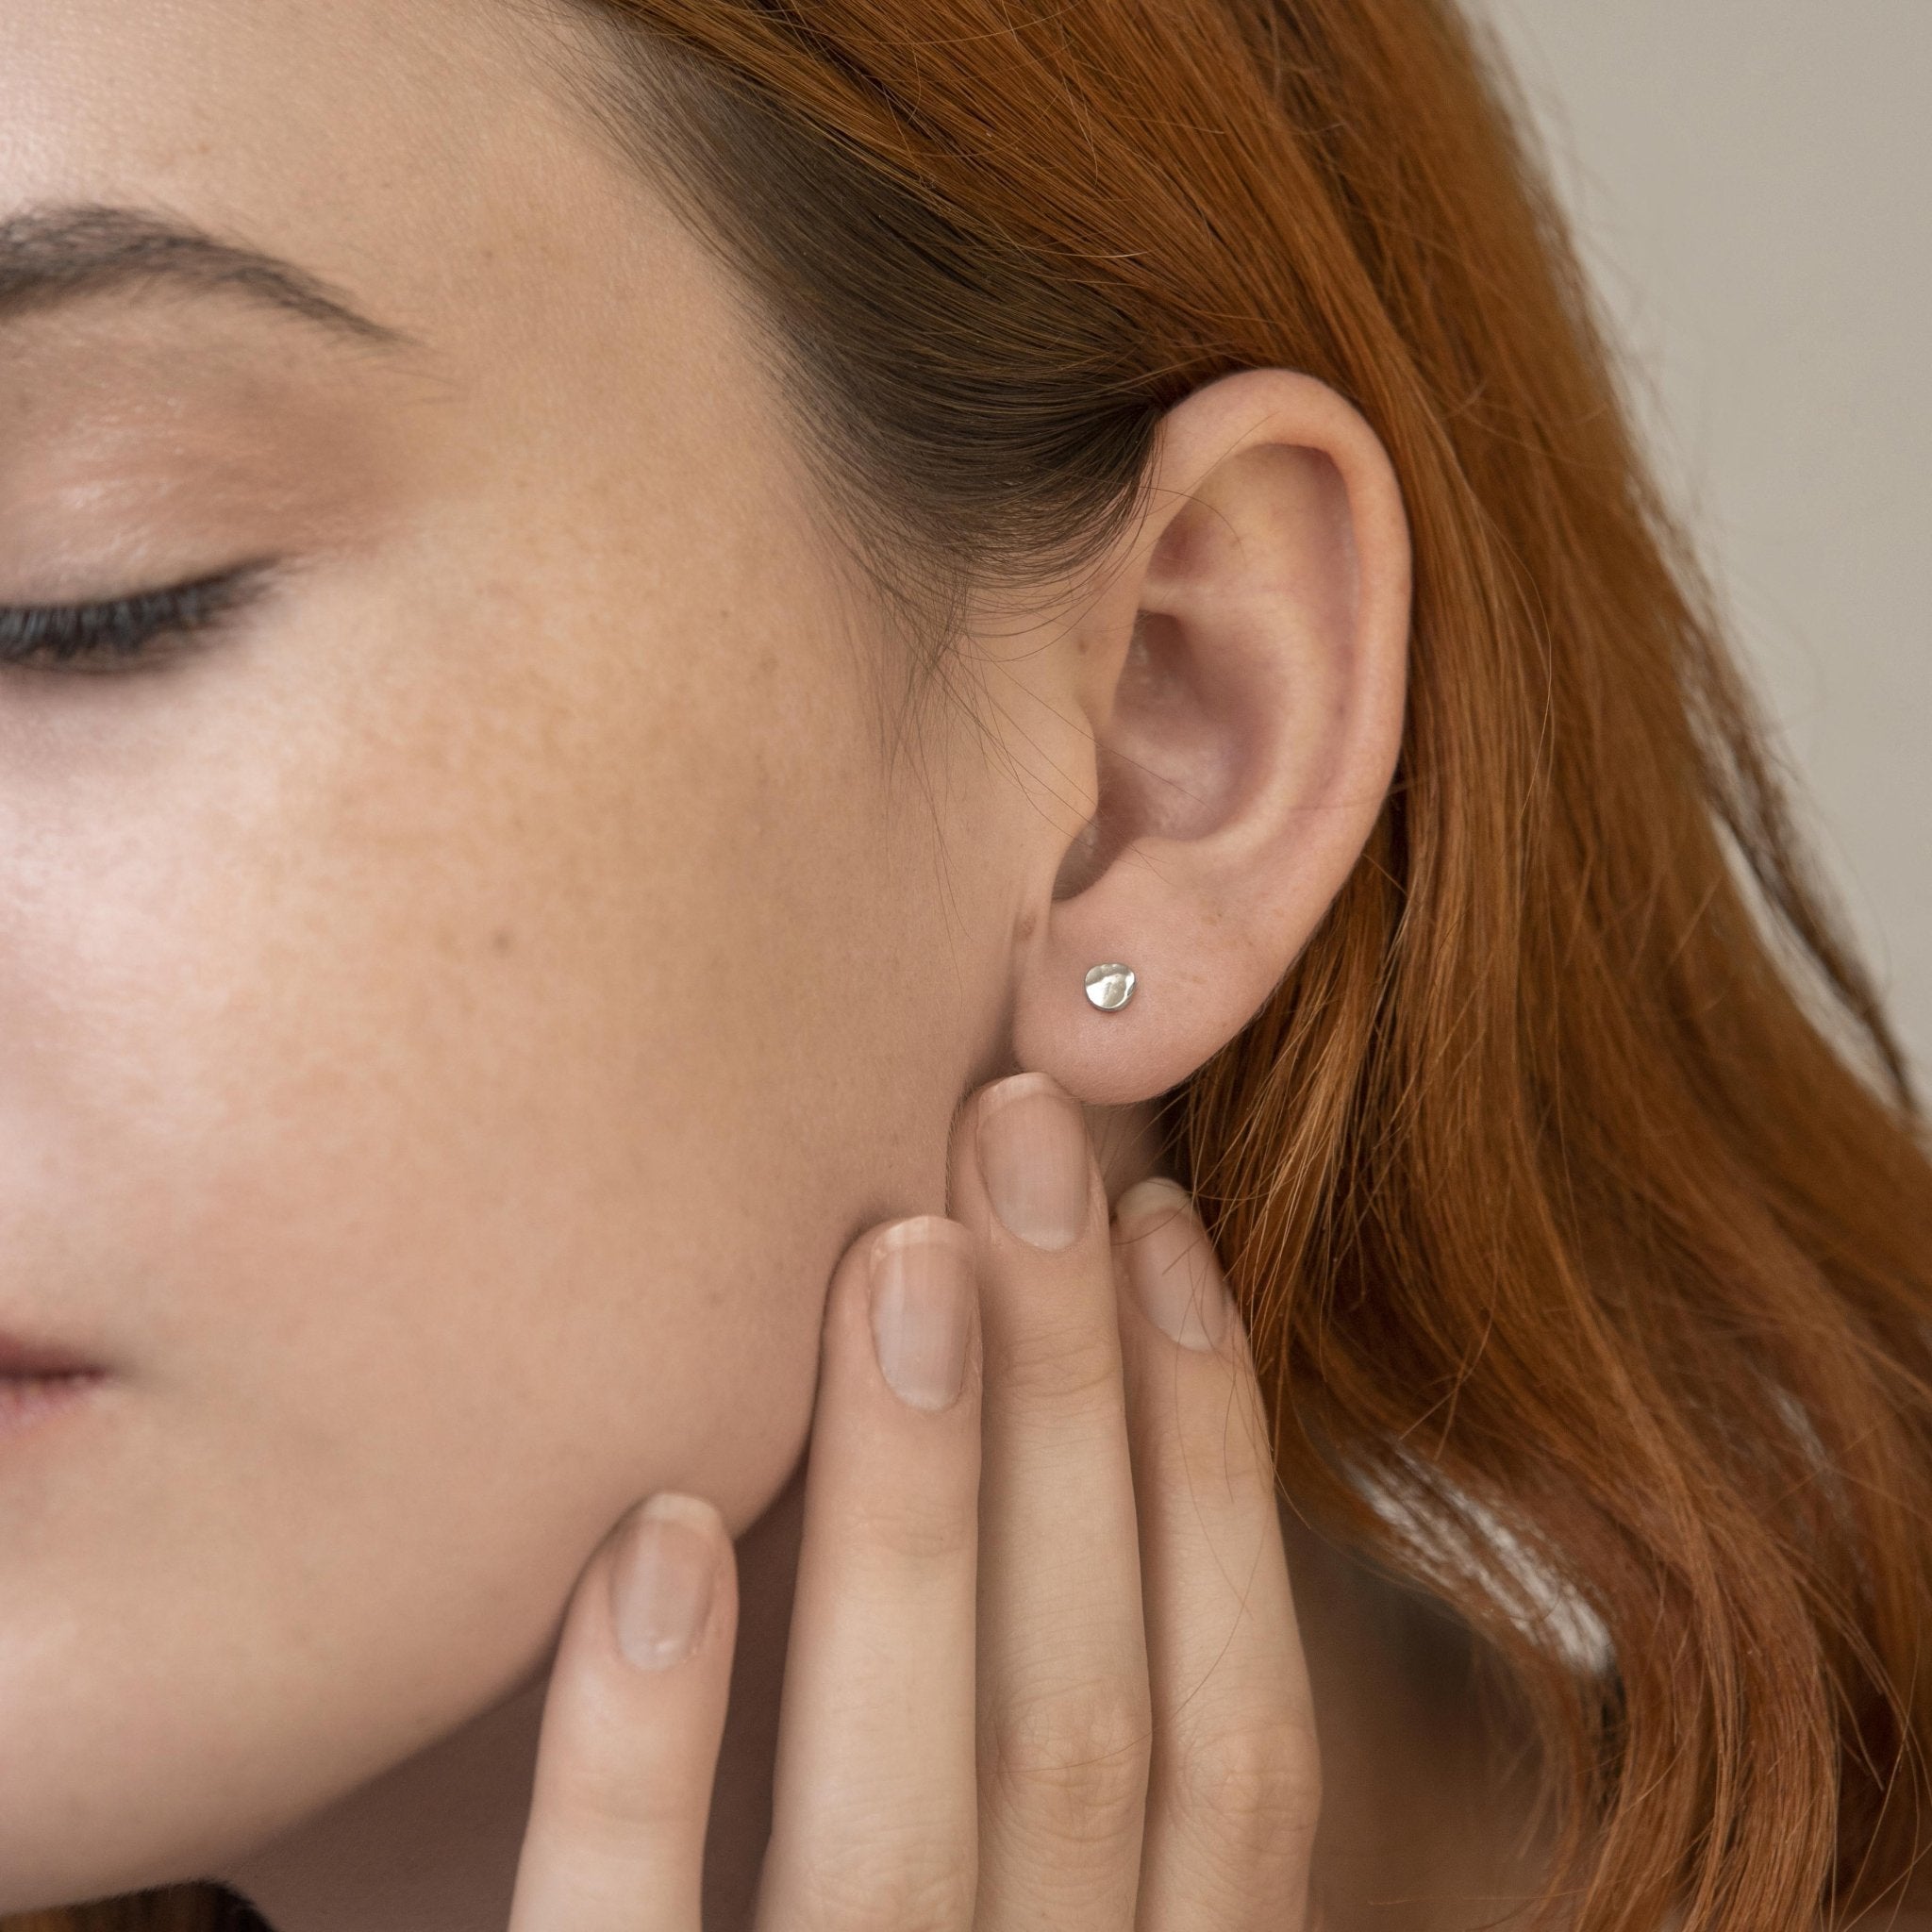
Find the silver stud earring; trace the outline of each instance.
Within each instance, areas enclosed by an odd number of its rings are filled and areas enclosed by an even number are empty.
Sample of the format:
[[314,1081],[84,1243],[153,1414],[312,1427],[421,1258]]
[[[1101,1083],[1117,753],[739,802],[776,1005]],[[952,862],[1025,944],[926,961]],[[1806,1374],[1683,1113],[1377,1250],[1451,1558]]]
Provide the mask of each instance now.
[[1131,968],[1120,963],[1107,963],[1093,966],[1085,974],[1085,990],[1087,998],[1095,1008],[1108,1012],[1117,1011],[1125,1006],[1134,994],[1138,982],[1136,974]]

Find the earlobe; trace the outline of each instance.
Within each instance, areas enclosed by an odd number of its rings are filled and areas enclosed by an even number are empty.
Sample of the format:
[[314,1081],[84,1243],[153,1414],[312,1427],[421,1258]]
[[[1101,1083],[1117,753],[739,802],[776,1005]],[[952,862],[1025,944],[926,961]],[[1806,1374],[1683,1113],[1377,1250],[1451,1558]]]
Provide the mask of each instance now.
[[1123,540],[1071,645],[1073,695],[1091,729],[1093,814],[1063,854],[1051,896],[1016,961],[1015,1058],[1092,1103],[1142,1101],[1169,1090],[1224,1045],[1266,1000],[1346,881],[1377,820],[1400,753],[1411,580],[1408,534],[1393,467],[1369,424],[1333,389],[1295,371],[1246,371],[1195,391],[1164,419],[1139,522]]

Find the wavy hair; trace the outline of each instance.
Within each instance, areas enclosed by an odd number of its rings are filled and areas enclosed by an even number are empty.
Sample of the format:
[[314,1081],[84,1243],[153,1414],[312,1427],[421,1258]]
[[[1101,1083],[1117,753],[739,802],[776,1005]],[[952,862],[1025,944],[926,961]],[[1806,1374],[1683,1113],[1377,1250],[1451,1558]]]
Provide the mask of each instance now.
[[[1398,774],[1361,864],[1264,1009],[1169,1102],[1169,1122],[1255,1339],[1284,1489],[1301,1509],[1448,1606],[1486,1642],[1534,1725],[1554,1846],[1541,1912],[1583,1931],[1807,1932],[1907,1893],[1925,1825],[1932,1686],[1922,1636],[1932,1596],[1932,1166],[1901,1051],[1794,832],[1760,719],[1724,641],[1715,600],[1637,448],[1617,364],[1501,62],[1442,0],[524,0],[574,28],[563,68],[591,115],[735,268],[829,501],[927,668],[940,669],[964,591],[1096,557],[1125,525],[1161,413],[1196,386],[1245,366],[1294,366],[1341,390],[1384,439],[1406,492],[1416,562],[1409,705]],[[74,1932],[221,1924],[213,1895],[183,1892],[25,1923]]]

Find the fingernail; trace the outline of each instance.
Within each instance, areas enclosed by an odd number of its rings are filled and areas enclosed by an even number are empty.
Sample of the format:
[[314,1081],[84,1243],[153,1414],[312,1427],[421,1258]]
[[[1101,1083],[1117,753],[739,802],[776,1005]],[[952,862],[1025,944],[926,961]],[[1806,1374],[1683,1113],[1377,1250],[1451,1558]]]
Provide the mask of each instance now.
[[1157,1327],[1182,1345],[1203,1352],[1214,1350],[1227,1330],[1229,1307],[1220,1267],[1185,1190],[1168,1179],[1145,1179],[1122,1194],[1114,1213],[1130,1283],[1145,1313]]
[[930,1215],[907,1221],[886,1229],[874,1241],[871,1268],[871,1318],[878,1362],[889,1386],[910,1406],[934,1412],[948,1407],[960,1392],[966,1365],[975,1292],[969,1235],[959,1224]]
[[1073,1244],[1087,1227],[1090,1192],[1088,1141],[1081,1108],[1044,1074],[1024,1074],[991,1087],[982,1100],[977,1137],[980,1168],[995,1212],[1009,1232],[1037,1248],[1058,1252]]
[[715,1545],[709,1532],[716,1512],[697,1498],[665,1491],[647,1500],[634,1515],[611,1569],[611,1607],[619,1649],[635,1667],[658,1671],[675,1665],[691,1651],[708,1611],[715,1570]]

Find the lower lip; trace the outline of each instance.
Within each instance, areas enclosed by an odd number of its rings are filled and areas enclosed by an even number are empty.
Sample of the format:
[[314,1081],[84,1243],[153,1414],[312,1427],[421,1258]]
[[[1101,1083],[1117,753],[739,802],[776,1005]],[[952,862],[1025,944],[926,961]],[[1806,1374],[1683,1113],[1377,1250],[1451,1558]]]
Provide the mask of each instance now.
[[86,1400],[103,1380],[102,1374],[92,1373],[41,1376],[0,1374],[0,1439],[25,1432],[68,1412]]

